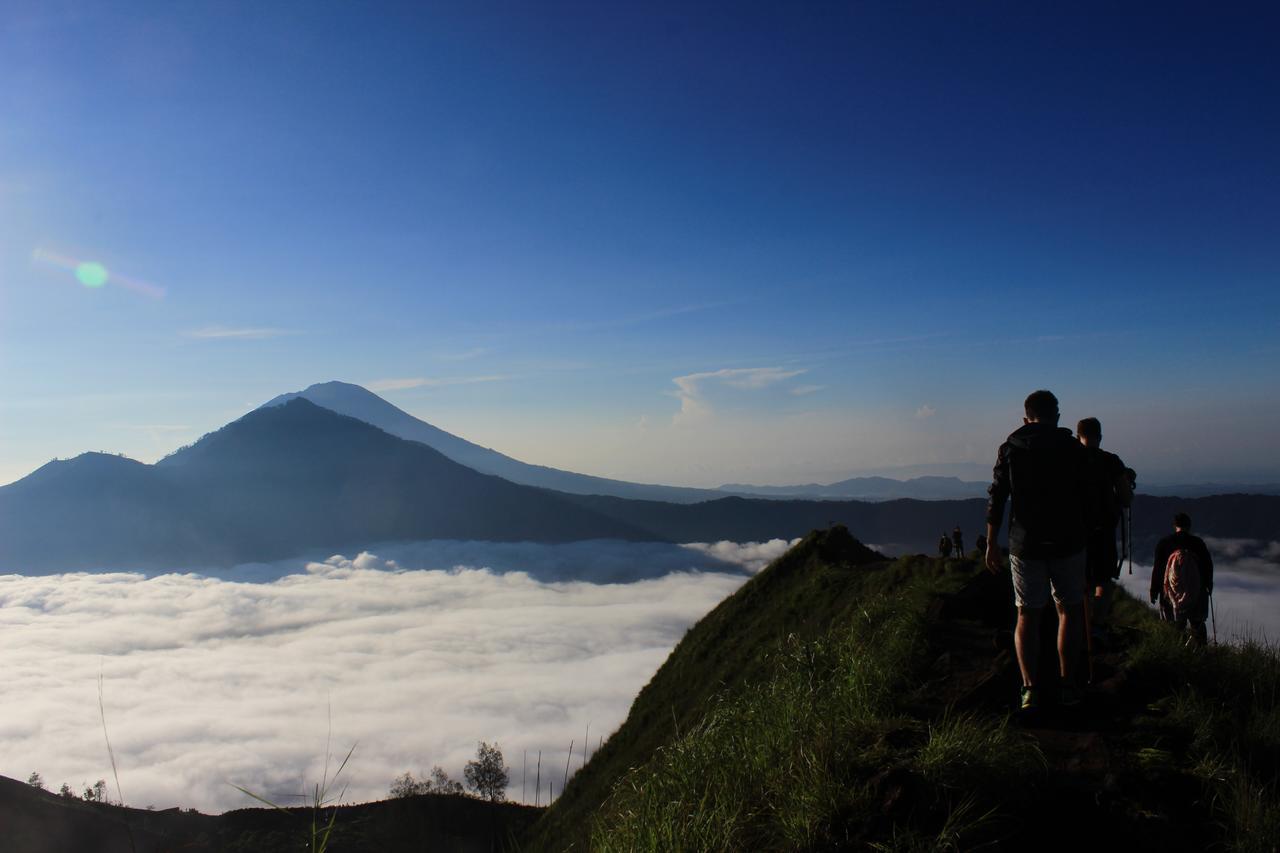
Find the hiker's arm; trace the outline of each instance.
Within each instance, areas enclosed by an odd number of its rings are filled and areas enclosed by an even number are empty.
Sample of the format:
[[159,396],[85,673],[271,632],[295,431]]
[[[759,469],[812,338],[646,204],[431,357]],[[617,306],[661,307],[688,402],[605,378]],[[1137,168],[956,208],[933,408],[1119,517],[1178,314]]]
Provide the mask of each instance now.
[[1001,568],[1001,555],[997,538],[1003,519],[1004,509],[1010,493],[1006,445],[1002,445],[998,453],[997,460],[993,470],[993,479],[988,491],[989,498],[986,515],[986,534],[987,542],[985,558],[985,565],[988,571],[998,573]]
[[1133,480],[1129,474],[1129,470],[1121,461],[1120,470],[1115,482],[1115,492],[1121,507],[1130,507],[1134,495],[1133,484]]
[[989,523],[986,525],[987,537],[986,551],[984,557],[984,563],[987,570],[993,573],[998,573],[1002,566],[1002,556],[996,541],[996,536],[1000,528]]

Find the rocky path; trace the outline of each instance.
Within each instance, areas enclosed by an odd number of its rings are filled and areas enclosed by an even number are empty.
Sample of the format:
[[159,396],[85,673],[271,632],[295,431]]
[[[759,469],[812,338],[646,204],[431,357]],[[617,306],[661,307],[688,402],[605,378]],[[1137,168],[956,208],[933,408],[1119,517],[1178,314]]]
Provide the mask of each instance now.
[[[1136,850],[1207,850],[1219,836],[1200,784],[1179,762],[1178,735],[1161,726],[1163,698],[1153,687],[1134,682],[1126,668],[1126,649],[1134,642],[1134,629],[1111,628],[1095,651],[1093,663],[1094,680],[1082,707],[1071,709],[1049,706],[1033,712],[1016,711],[1020,679],[1013,650],[1011,631],[1015,616],[1009,575],[993,576],[969,563],[954,560],[948,569],[973,575],[956,593],[939,595],[930,610],[929,645],[933,660],[916,711],[938,719],[945,714],[972,713],[997,725],[1006,718],[1036,743],[1045,760],[1045,772],[1030,811],[1023,805],[1005,836],[995,844],[996,849],[1085,850],[1090,848]],[[1041,672],[1056,675],[1056,615],[1050,605],[1044,619]],[[1045,692],[1054,694],[1052,681]]]

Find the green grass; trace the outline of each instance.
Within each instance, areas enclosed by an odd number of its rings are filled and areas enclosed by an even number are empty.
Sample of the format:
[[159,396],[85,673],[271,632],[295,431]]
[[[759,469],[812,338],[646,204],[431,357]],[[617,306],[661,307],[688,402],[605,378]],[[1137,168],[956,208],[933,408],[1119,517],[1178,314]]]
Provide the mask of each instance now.
[[1034,741],[1012,729],[1007,718],[998,721],[967,714],[958,716],[948,716],[929,726],[929,739],[917,755],[916,766],[924,778],[942,787],[965,791],[984,791],[994,796],[1035,783],[1045,770],[1045,759]]
[[1142,751],[1150,763],[1161,757],[1166,764],[1177,764],[1183,754],[1189,770],[1201,780],[1222,826],[1226,847],[1239,851],[1275,851],[1280,834],[1280,710],[1275,703],[1280,696],[1280,649],[1255,641],[1197,649],[1186,647],[1181,636],[1164,624],[1149,619],[1139,624],[1139,636],[1129,656],[1129,673],[1157,696],[1155,709],[1166,714],[1163,722],[1172,743],[1186,744],[1184,749],[1166,750],[1154,748]]
[[871,808],[861,781],[872,764],[877,738],[893,725],[894,696],[917,669],[924,642],[923,609],[918,591],[882,598],[867,603],[848,624],[815,641],[788,640],[773,657],[771,678],[718,698],[702,721],[657,753],[652,761],[624,777],[593,824],[592,851],[805,849],[826,839],[842,814],[865,812]]
[[700,724],[725,689],[748,683],[761,684],[770,679],[774,662],[790,636],[803,643],[825,637],[833,626],[853,621],[869,589],[890,591],[911,573],[897,575],[890,562],[859,545],[842,526],[815,532],[750,580],[690,629],[635,700],[625,722],[577,774],[524,842],[525,851],[587,850],[593,817],[612,791],[616,782],[634,768],[647,763],[656,752]]

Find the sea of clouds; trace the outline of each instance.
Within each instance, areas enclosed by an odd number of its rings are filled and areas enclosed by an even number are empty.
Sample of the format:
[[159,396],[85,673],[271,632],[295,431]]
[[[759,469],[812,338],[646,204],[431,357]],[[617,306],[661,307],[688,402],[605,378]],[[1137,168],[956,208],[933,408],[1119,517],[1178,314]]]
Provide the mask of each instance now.
[[589,750],[624,720],[632,700],[690,626],[792,543],[661,545],[611,542],[556,545],[445,542],[387,545],[354,556],[244,567],[221,576],[122,572],[0,577],[0,664],[6,677],[0,695],[0,774],[24,780],[38,770],[51,790],[66,782],[77,791],[103,777],[116,797],[103,729],[104,717],[126,803],[217,811],[254,804],[233,783],[286,803],[321,779],[327,756],[334,767],[353,744],[357,746],[343,777],[346,802],[383,798],[393,778],[407,770],[419,775],[438,763],[457,779],[481,740],[499,743],[511,768],[510,797],[521,798],[524,755],[528,751],[530,802],[536,754],[542,750],[544,791],[549,774],[559,791],[571,739],[575,743],[569,771],[581,766],[585,729],[590,725]]

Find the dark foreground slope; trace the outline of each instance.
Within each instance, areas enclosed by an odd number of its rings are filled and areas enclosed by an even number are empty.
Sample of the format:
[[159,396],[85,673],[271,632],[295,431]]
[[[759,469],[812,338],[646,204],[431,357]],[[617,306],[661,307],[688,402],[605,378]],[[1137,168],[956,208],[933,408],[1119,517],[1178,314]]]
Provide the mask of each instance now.
[[[176,809],[157,811],[133,809],[66,798],[0,776],[0,848],[9,853],[246,853],[289,853],[310,849],[312,811],[294,808],[286,812],[264,809],[243,809],[214,816]],[[329,849],[335,853],[416,853],[424,849],[449,853],[496,853],[513,850],[512,839],[527,828],[539,810],[513,804],[495,804],[460,796],[428,795],[337,808]],[[332,810],[323,811],[322,824],[328,821]]]
[[978,849],[1275,850],[1280,833],[1280,711],[1280,657],[1259,647],[1188,650],[1138,602],[1123,597],[1094,662],[1095,683],[1078,711],[1049,707],[1032,715],[1011,714],[1019,680],[1009,646],[1011,612],[1008,576],[992,577],[967,560],[943,561],[920,557],[861,565],[840,528],[810,536],[690,631],[634,705],[626,722],[539,821],[526,848],[537,850],[953,850]]

